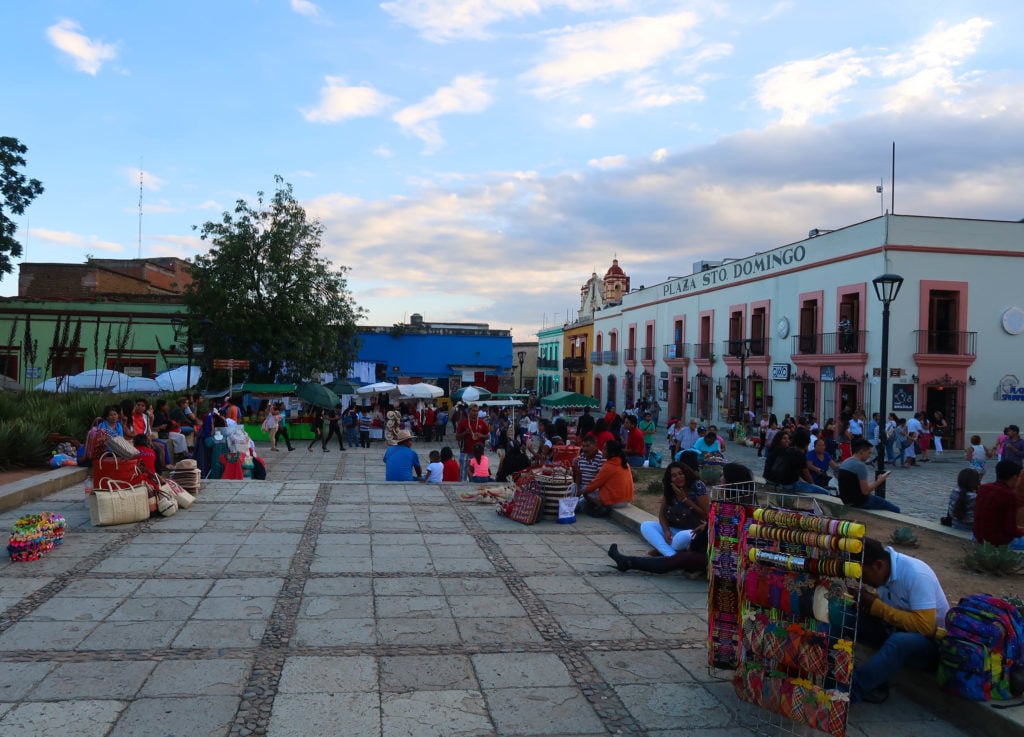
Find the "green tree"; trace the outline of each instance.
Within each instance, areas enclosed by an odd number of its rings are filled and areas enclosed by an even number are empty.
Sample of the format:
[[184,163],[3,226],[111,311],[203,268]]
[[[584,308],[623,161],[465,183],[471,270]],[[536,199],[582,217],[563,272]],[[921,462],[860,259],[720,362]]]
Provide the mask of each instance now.
[[[355,324],[362,314],[347,288],[346,267],[336,267],[319,255],[323,227],[317,220],[309,220],[304,209],[294,197],[292,186],[276,175],[274,195],[268,202],[260,191],[254,207],[244,200],[238,200],[233,213],[225,212],[219,222],[207,222],[196,229],[213,245],[207,254],[196,257],[192,266],[192,283],[184,297],[192,320],[193,341],[204,346],[207,360],[216,358],[249,359],[249,380],[294,381],[308,378],[316,371],[345,371],[356,355]],[[213,324],[201,325],[201,318],[209,319]]]
[[31,201],[45,190],[37,179],[28,179],[17,169],[26,165],[24,155],[29,150],[14,137],[0,137],[0,279],[13,271],[12,259],[22,255],[22,246],[14,237],[17,226],[7,213],[20,216]]

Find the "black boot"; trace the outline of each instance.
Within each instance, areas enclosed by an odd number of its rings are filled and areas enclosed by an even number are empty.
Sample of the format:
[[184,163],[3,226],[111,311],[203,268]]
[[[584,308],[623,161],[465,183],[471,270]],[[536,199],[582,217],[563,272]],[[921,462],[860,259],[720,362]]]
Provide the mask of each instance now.
[[617,544],[612,544],[609,548],[607,553],[615,562],[616,568],[621,572],[625,572],[631,569],[631,558],[627,556],[622,555],[618,550]]

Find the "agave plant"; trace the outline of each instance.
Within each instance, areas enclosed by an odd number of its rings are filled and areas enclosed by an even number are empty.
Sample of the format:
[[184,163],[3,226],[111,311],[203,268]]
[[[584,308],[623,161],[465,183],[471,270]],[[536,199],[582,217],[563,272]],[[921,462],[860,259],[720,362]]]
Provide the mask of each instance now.
[[1024,554],[1013,551],[1007,546],[994,546],[987,542],[975,544],[968,549],[963,561],[966,567],[972,570],[993,575],[1014,575],[1024,570]]
[[902,527],[894,530],[890,538],[891,544],[907,547],[917,547],[918,541],[911,527]]

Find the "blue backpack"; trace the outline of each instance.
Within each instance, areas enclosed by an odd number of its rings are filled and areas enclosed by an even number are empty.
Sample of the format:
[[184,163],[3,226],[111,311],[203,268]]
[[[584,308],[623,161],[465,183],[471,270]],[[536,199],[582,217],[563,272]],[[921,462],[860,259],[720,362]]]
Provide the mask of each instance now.
[[993,596],[985,595],[972,595],[964,598],[947,612],[945,620],[946,636],[939,641],[939,659],[938,682],[946,691],[974,701],[1002,700],[1014,698],[1024,692],[1024,616],[1013,604]]

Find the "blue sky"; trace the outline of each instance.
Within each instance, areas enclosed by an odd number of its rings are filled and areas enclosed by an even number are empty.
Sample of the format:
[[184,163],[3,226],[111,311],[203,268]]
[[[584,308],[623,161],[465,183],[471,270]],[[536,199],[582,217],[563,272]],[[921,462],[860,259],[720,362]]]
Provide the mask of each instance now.
[[[880,215],[879,182],[888,208],[891,143],[897,146],[896,212],[911,214],[1016,220],[1024,216],[1018,193],[1024,170],[1024,60],[1019,41],[1024,15],[1019,2],[665,2],[661,0],[322,0],[179,0],[175,3],[41,0],[4,4],[0,64],[8,71],[0,98],[0,132],[29,146],[27,172],[47,188],[17,223],[28,261],[82,262],[86,256],[129,259],[138,255],[139,169],[143,174],[142,255],[190,257],[206,249],[192,228],[286,177],[309,212],[325,225],[324,257],[350,268],[349,284],[372,324],[390,324],[418,311],[428,321],[484,321],[524,339],[578,308],[580,284],[617,257],[637,287],[687,272],[699,259],[743,256],[804,238],[809,228],[837,228]],[[16,294],[16,273],[0,280],[0,295]]]

